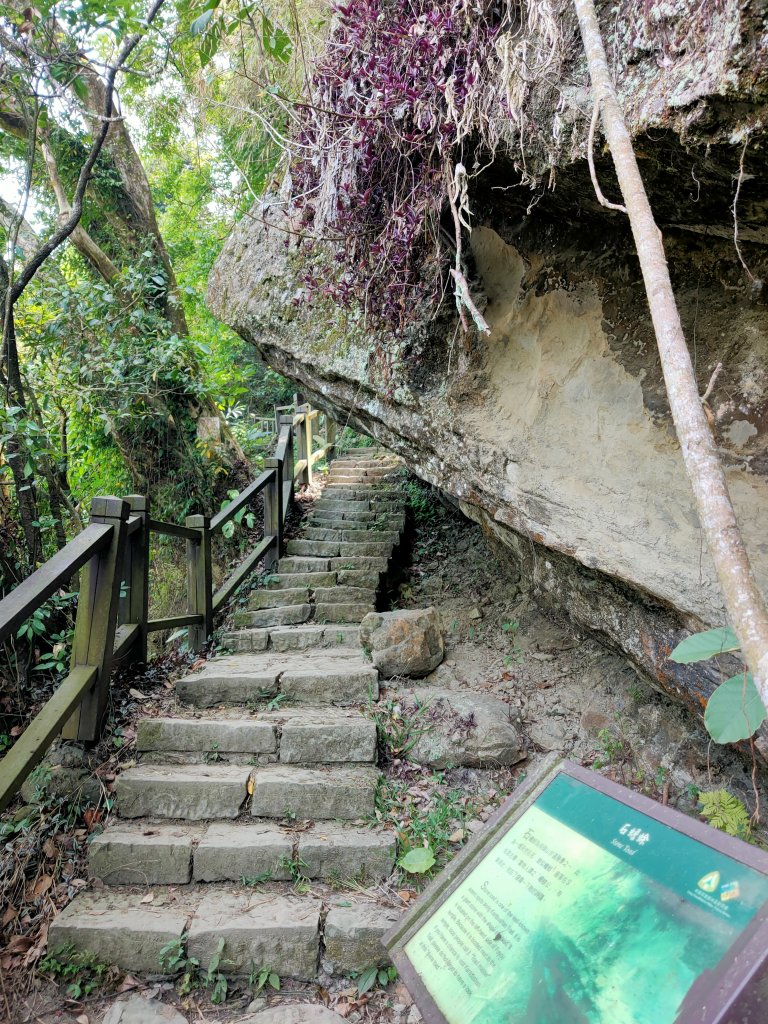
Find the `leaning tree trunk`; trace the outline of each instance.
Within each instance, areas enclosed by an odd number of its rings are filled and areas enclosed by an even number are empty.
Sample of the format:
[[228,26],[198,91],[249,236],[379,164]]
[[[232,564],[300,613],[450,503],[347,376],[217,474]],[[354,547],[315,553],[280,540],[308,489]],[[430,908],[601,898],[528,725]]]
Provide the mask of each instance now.
[[655,222],[638,167],[631,140],[611,77],[593,0],[574,0],[588,63],[595,103],[600,106],[606,138],[610,149],[636,245],[658,347],[669,402],[686,469],[694,494],[699,518],[725,599],[726,609],[763,702],[768,708],[768,610],[755,580],[740,531],[717,448],[701,402],[670,279],[661,234]]

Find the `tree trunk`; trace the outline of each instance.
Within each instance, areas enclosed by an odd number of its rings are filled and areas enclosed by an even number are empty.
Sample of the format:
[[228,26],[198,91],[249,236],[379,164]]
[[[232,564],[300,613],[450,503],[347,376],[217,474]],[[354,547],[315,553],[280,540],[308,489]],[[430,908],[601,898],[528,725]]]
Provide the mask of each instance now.
[[701,402],[670,279],[661,234],[654,219],[638,167],[628,129],[610,75],[593,0],[574,0],[588,62],[595,103],[600,105],[604,128],[636,245],[658,347],[669,402],[686,469],[694,494],[699,518],[722,590],[728,614],[764,705],[768,706],[768,610],[756,584],[730,497],[721,461]]

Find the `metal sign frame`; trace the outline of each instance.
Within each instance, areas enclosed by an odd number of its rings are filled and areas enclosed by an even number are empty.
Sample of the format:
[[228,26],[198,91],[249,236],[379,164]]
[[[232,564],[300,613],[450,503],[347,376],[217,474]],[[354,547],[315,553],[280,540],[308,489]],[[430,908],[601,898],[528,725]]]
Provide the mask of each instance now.
[[[746,843],[611,781],[574,763],[552,755],[498,808],[486,825],[448,865],[425,891],[417,902],[382,939],[427,1024],[449,1024],[403,949],[430,917],[457,889],[558,775],[564,774],[621,804],[648,817],[768,878],[768,854]],[[714,968],[698,978],[689,989],[674,1024],[766,1024],[768,1018],[768,900],[756,912],[753,919]]]

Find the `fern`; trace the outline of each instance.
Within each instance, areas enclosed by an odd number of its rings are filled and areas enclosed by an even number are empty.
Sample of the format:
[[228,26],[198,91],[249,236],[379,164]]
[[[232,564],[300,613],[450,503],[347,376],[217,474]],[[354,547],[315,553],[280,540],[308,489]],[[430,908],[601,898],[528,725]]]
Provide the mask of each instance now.
[[743,838],[750,832],[750,818],[744,803],[724,789],[714,791],[700,793],[699,798],[702,816],[706,818],[710,825],[723,831],[730,835]]

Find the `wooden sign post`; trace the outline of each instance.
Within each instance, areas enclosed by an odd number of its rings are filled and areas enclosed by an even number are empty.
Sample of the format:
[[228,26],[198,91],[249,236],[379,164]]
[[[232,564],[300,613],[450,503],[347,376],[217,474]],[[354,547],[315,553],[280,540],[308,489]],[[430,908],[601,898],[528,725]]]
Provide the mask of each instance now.
[[767,1024],[768,988],[762,977],[768,956],[768,854],[569,762],[548,761],[538,775],[521,786],[384,939],[427,1024]]

